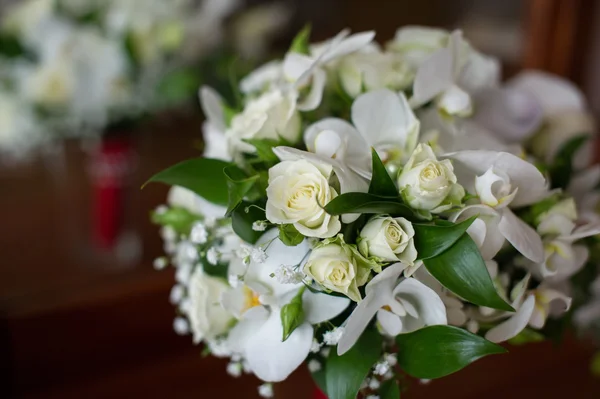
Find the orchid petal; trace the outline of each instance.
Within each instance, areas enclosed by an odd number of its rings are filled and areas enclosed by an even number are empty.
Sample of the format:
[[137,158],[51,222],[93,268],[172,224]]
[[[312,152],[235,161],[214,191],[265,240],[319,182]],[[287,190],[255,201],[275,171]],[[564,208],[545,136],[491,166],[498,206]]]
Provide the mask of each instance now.
[[399,300],[404,304],[412,305],[419,316],[414,318],[414,311],[409,313],[404,319],[405,320],[403,332],[410,332],[425,326],[434,325],[447,324],[446,308],[442,300],[436,292],[414,278],[409,278],[400,282],[393,291],[393,296]]
[[245,357],[251,369],[256,376],[264,381],[271,382],[277,382],[285,380],[306,358],[310,352],[313,339],[313,327],[308,323],[304,323],[297,327],[287,339],[282,342],[283,330],[279,311],[273,310],[270,316],[261,327],[247,342],[246,346]]
[[408,104],[406,98],[403,93],[399,95],[387,89],[379,90],[368,92],[357,97],[352,106],[352,120],[354,124],[363,137],[374,147],[378,148],[384,145],[392,145],[398,147],[404,147],[408,140],[408,134],[418,126],[418,122]]
[[582,93],[574,84],[555,75],[539,71],[529,71],[523,71],[509,82],[507,86],[518,88],[526,91],[534,95],[542,107],[546,115],[550,115],[558,112],[570,110],[584,111],[586,107],[584,97]]
[[413,96],[411,99],[411,104],[413,109],[428,102],[452,85],[453,81],[453,61],[451,51],[447,48],[443,48],[434,53],[422,63],[417,72],[414,83],[413,90]]
[[519,187],[519,191],[512,202],[510,206],[518,207],[532,204],[537,202],[549,195],[546,180],[540,171],[532,164],[510,153],[482,150],[467,150],[446,154],[445,156],[459,162],[476,175],[482,175],[491,167],[505,172],[509,177],[513,186]]
[[401,318],[397,315],[384,309],[380,309],[377,313],[377,320],[386,334],[390,336],[395,336],[401,333],[403,327]]
[[581,226],[575,229],[572,234],[565,238],[572,242],[584,238],[589,237],[600,234],[600,222],[593,222]]
[[343,297],[333,296],[325,294],[319,294],[313,293],[308,290],[303,294],[303,307],[305,314],[305,320],[312,324],[316,324],[324,322],[337,316],[345,310],[350,303],[350,299]]
[[288,81],[295,82],[300,85],[305,84],[308,77],[306,73],[314,71],[315,66],[315,60],[308,56],[294,52],[286,53],[283,63],[283,70],[284,76]]
[[326,72],[318,68],[313,71],[312,79],[312,83],[308,95],[300,101],[299,101],[297,105],[297,109],[305,112],[314,110],[318,108],[321,103],[326,83]]
[[506,341],[518,335],[527,325],[533,313],[535,305],[535,297],[533,294],[528,296],[524,302],[514,315],[505,321],[499,324],[488,331],[485,336],[486,339],[492,342],[497,343]]
[[269,83],[275,82],[281,78],[283,70],[282,62],[278,61],[271,61],[259,67],[245,77],[240,82],[240,90],[245,94],[263,90],[268,87]]
[[546,281],[550,283],[556,283],[564,281],[580,271],[586,264],[589,258],[589,249],[582,245],[574,245],[571,249],[569,258],[566,258],[556,253],[552,257],[552,262],[555,269],[550,271],[546,265],[541,265],[540,270],[542,277],[546,278]]
[[208,86],[202,86],[199,91],[200,102],[203,112],[210,123],[218,130],[224,132],[227,128],[225,121],[223,100],[219,94],[215,90]]
[[332,43],[329,49],[325,52],[320,61],[324,64],[336,59],[354,52],[362,48],[372,42],[375,36],[375,31],[366,31],[354,34],[353,34],[346,38]]
[[499,230],[502,234],[513,246],[516,249],[527,258],[536,263],[542,263],[544,260],[544,248],[542,240],[538,233],[532,227],[528,225],[519,218],[509,209],[507,208],[502,210],[502,216],[498,226]]
[[203,156],[207,158],[219,159],[227,162],[231,161],[227,139],[223,131],[220,130],[207,121],[203,122],[203,137],[204,141]]
[[243,318],[229,331],[227,339],[228,346],[233,352],[241,354],[244,353],[246,347],[251,339],[262,327],[270,315],[267,313],[261,314],[262,318]]

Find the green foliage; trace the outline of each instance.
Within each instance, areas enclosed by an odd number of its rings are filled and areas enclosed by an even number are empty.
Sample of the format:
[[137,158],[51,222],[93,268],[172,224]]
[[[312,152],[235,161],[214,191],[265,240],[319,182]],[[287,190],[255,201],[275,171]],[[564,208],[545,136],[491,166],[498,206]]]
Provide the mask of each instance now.
[[279,162],[278,158],[273,151],[273,148],[282,145],[279,141],[271,139],[243,139],[246,143],[250,144],[256,148],[257,152],[258,159],[264,162],[268,165],[271,166]]
[[427,259],[432,258],[441,254],[452,246],[464,235],[466,231],[476,218],[475,216],[457,224],[443,225],[437,225],[413,224],[415,231],[415,244],[418,254],[418,259]]
[[4,35],[0,34],[0,55],[9,58],[15,58],[20,56],[24,54],[25,50],[17,38],[11,35]]
[[168,226],[174,229],[178,234],[189,234],[190,230],[195,222],[202,219],[201,217],[192,213],[186,209],[178,207],[172,207],[163,212],[152,212],[151,219],[153,223],[163,226]]
[[299,245],[303,241],[305,237],[291,224],[287,224],[283,225],[279,225],[279,238],[285,245],[290,246],[295,246]]
[[540,333],[534,330],[527,328],[523,329],[518,335],[512,338],[507,341],[509,344],[517,346],[536,342],[540,342],[544,341],[545,337]]
[[142,187],[152,182],[159,182],[171,185],[181,186],[190,190],[208,201],[218,205],[227,206],[228,202],[228,189],[226,180],[222,172],[224,168],[231,164],[218,159],[202,158],[196,158],[181,162],[162,171],[151,177]]
[[161,103],[167,106],[174,106],[185,102],[191,99],[195,98],[196,93],[202,82],[199,72],[194,68],[186,67],[174,71],[164,76],[157,86],[157,93],[161,101]]
[[324,208],[326,212],[332,215],[339,215],[349,213],[378,214],[389,214],[392,216],[401,216],[411,220],[416,219],[413,211],[396,197],[387,197],[366,193],[345,193],[337,197],[328,203]]
[[236,209],[248,193],[253,187],[259,176],[258,175],[248,176],[245,172],[235,165],[228,165],[222,170],[227,180],[228,194],[228,206],[226,216],[230,216],[232,212]]
[[309,49],[310,43],[311,25],[307,24],[294,38],[290,47],[289,51],[305,55],[309,54],[310,50]]
[[398,190],[395,184],[374,148],[372,148],[372,166],[373,172],[368,192],[371,194],[387,197],[398,197]]
[[508,311],[515,311],[512,307],[503,300],[498,294],[477,246],[467,234],[463,234],[461,238],[451,247],[439,255],[425,260],[424,263],[428,271],[444,286],[458,296],[477,305]]
[[263,232],[253,230],[252,226],[255,221],[264,220],[266,219],[264,211],[261,206],[242,201],[238,207],[231,213],[232,223],[232,228],[237,235],[245,241],[251,244],[255,244],[262,235]]
[[506,349],[458,327],[442,325],[436,325],[423,328],[414,332],[397,336],[396,341],[398,348],[398,362],[401,368],[408,374],[416,378],[433,379],[443,377],[458,371],[484,356],[496,354],[507,353]]
[[582,134],[566,142],[561,148],[555,157],[554,162],[550,165],[549,170],[550,178],[553,188],[559,188],[566,189],[573,174],[573,159],[577,152],[590,138],[590,134]]
[[296,328],[300,326],[304,321],[304,314],[302,297],[306,288],[304,285],[289,303],[282,307],[280,315],[283,328],[283,334],[282,341],[286,341]]
[[387,381],[382,384],[379,390],[379,397],[382,399],[400,399],[400,388],[396,379],[392,379]]
[[379,360],[382,352],[382,337],[376,330],[368,329],[361,336],[354,346],[342,356],[338,356],[335,349],[331,350],[326,363],[326,377],[327,395],[329,399],[355,399],[362,383],[375,363]]

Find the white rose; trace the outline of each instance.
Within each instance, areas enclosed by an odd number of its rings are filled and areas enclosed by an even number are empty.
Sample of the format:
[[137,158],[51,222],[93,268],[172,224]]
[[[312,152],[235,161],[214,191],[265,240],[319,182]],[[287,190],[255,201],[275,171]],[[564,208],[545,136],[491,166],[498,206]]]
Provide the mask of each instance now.
[[305,160],[281,162],[270,169],[267,191],[266,215],[268,220],[276,224],[292,224],[303,236],[321,238],[332,237],[340,231],[341,225],[338,216],[330,216],[322,207],[337,196],[337,192],[328,184],[332,173],[332,165]]
[[327,289],[347,295],[351,299],[357,303],[361,300],[357,279],[359,274],[358,266],[352,253],[349,249],[334,243],[330,243],[312,250],[311,254],[303,270],[305,274]]
[[425,144],[419,144],[404,167],[399,177],[398,182],[400,192],[404,199],[412,208],[437,213],[450,209],[454,204],[458,204],[464,195],[464,189],[457,183],[457,179],[453,171],[453,166],[450,160],[438,161],[436,156],[431,147]]
[[50,107],[65,107],[69,106],[75,93],[75,86],[73,64],[65,56],[41,65],[30,73],[23,77],[24,92],[27,98],[39,105]]
[[414,243],[414,236],[415,232],[411,223],[404,218],[394,218],[387,216],[379,216],[371,219],[365,226],[360,233],[359,244],[359,248],[364,256],[374,256],[388,262],[402,261],[410,265],[414,264],[417,256],[417,252]]
[[245,139],[271,139],[278,140],[282,138],[292,143],[298,142],[301,131],[301,121],[294,97],[276,89],[265,93],[259,97],[248,102],[242,113],[233,117],[230,128],[226,132],[232,151],[255,152],[255,147],[241,141]]
[[486,205],[498,209],[506,207],[514,198],[518,191],[518,187],[512,188],[509,176],[503,171],[491,166],[484,174],[475,178],[475,190],[481,202]]
[[193,341],[197,343],[205,339],[212,339],[219,335],[224,334],[232,325],[234,319],[232,314],[229,313],[221,306],[220,301],[221,295],[230,289],[226,282],[220,279],[206,275],[199,267],[191,278],[188,286],[189,304],[185,309],[194,336]]

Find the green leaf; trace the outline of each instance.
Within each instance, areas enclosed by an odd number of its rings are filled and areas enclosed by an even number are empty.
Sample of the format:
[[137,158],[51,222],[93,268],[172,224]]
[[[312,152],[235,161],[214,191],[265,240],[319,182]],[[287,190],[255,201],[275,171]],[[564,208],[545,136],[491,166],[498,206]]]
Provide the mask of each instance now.
[[554,161],[549,170],[550,172],[550,179],[553,188],[561,188],[566,189],[573,174],[573,159],[577,152],[590,138],[590,134],[584,134],[573,138],[565,143],[561,148],[555,157]]
[[517,346],[535,342],[541,342],[545,340],[545,337],[540,333],[534,330],[527,328],[523,329],[518,335],[512,338],[507,341],[509,344]]
[[259,159],[269,164],[274,164],[279,162],[279,158],[275,154],[272,149],[282,144],[279,141],[271,139],[244,139],[244,141],[250,144],[256,148]]
[[368,193],[378,195],[389,197],[398,197],[398,190],[395,184],[374,148],[372,148],[372,166],[373,172]]
[[196,221],[201,220],[200,216],[190,212],[186,209],[178,207],[174,207],[162,212],[152,212],[151,217],[152,222],[159,225],[172,227],[177,233],[186,235],[190,233],[192,226]]
[[284,225],[279,225],[279,238],[285,245],[290,246],[296,246],[303,242],[305,237],[291,224],[286,224]]
[[232,212],[232,227],[235,233],[246,242],[253,244],[262,236],[263,232],[252,230],[252,224],[256,221],[266,219],[265,212],[257,206],[249,203],[244,201]]
[[339,215],[349,213],[379,214],[383,213],[395,216],[401,216],[410,219],[414,219],[414,214],[411,209],[397,198],[379,196],[367,193],[345,193],[337,197],[328,203],[324,208],[326,212],[332,215]]
[[476,218],[476,215],[460,223],[448,225],[436,225],[412,224],[415,231],[415,245],[419,259],[428,259],[439,255],[456,243],[463,235]]
[[305,314],[304,315],[302,296],[306,288],[304,285],[289,303],[285,305],[281,308],[280,316],[283,330],[282,342],[287,340],[294,330],[303,323]]
[[301,54],[309,54],[310,50],[309,51],[311,29],[311,25],[307,24],[294,38],[290,47],[289,51]]
[[228,202],[228,192],[227,183],[222,172],[224,168],[231,164],[218,159],[202,158],[196,158],[181,162],[162,171],[156,174],[147,181],[142,187],[152,182],[157,182],[184,187],[192,191],[210,202],[220,205],[227,206]]
[[198,72],[193,68],[183,68],[172,72],[163,77],[157,86],[157,92],[161,101],[168,106],[177,105],[195,96],[199,86],[201,85],[201,79]]
[[496,354],[507,353],[506,349],[458,327],[442,325],[436,325],[423,328],[414,332],[397,336],[396,340],[398,347],[398,362],[401,368],[408,374],[416,378],[433,379],[442,377],[458,371],[484,356]]
[[393,379],[384,382],[381,386],[379,390],[379,397],[382,399],[400,399],[400,389],[397,380]]
[[[319,389],[325,394],[327,390],[326,385],[326,369],[324,365],[323,364],[320,370],[316,371],[311,373],[313,380]],[[321,359],[317,359],[318,362]]]
[[244,198],[253,187],[259,176],[257,175],[248,177],[244,171],[234,165],[228,165],[222,170],[227,180],[228,192],[228,206],[225,217],[229,217],[235,208],[237,208]]
[[376,330],[368,329],[361,336],[355,345],[347,352],[343,356],[338,356],[335,348],[332,348],[326,363],[326,376],[327,394],[329,399],[355,399],[362,383],[375,363],[379,360],[382,352],[382,337]]
[[458,296],[477,305],[508,311],[515,310],[498,295],[478,248],[468,234],[463,234],[461,238],[451,247],[440,255],[424,260],[425,267],[441,284]]
[[11,35],[0,35],[0,55],[9,58],[15,58],[20,56],[24,54],[25,50],[17,38]]

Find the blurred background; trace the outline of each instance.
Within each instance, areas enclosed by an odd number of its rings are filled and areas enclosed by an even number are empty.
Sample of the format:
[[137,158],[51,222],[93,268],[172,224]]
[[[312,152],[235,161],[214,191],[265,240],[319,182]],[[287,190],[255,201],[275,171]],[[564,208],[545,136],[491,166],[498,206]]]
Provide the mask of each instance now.
[[[600,4],[593,0],[296,0],[268,1],[252,0],[233,2],[231,8],[205,10],[189,23],[195,29],[191,44],[204,48],[189,59],[167,66],[168,80],[151,80],[162,91],[136,95],[157,100],[132,116],[109,112],[92,124],[86,119],[62,124],[49,117],[41,121],[42,131],[70,131],[68,138],[49,142],[36,151],[0,151],[0,353],[0,398],[208,397],[257,397],[257,381],[249,376],[234,380],[224,372],[226,363],[213,358],[201,358],[201,349],[193,346],[189,337],[177,337],[172,328],[174,310],[168,299],[173,280],[172,271],[155,272],[152,261],[163,253],[157,227],[149,223],[149,212],[165,200],[167,188],[156,184],[139,190],[145,180],[159,170],[200,153],[202,117],[195,93],[200,82],[216,86],[227,92],[230,80],[271,57],[284,53],[296,32],[309,22],[313,28],[313,41],[328,38],[347,26],[354,31],[375,29],[380,43],[391,39],[399,26],[413,24],[462,29],[475,47],[502,60],[505,77],[527,68],[539,68],[567,77],[582,87],[596,116],[600,116],[600,23]],[[448,398],[561,397],[600,398],[600,380],[592,378],[589,365],[593,350],[586,342],[569,339],[560,347],[548,342],[513,348],[509,355],[486,359],[458,374],[424,385],[415,381],[405,398],[443,397]],[[16,55],[9,33],[0,42],[0,81],[5,77],[7,95],[0,92],[0,146],[9,141],[15,94],[10,92],[14,62],[2,62]],[[303,369],[276,390],[279,398],[311,398],[313,387],[307,374]],[[102,5],[102,0],[70,0],[61,5],[80,24],[95,16],[77,7]],[[25,2],[3,0],[0,20]],[[141,13],[149,2],[124,0],[120,4],[131,3],[133,14]],[[160,61],[151,57],[145,68],[152,69]],[[93,96],[85,90],[77,104]],[[30,39],[34,42],[45,33],[37,31]],[[25,75],[25,85],[38,75]],[[142,30],[139,37],[148,38],[151,32]],[[39,1],[37,11],[49,2]],[[49,85],[51,95],[59,89]],[[230,1],[212,1],[221,6]],[[171,1],[162,1],[168,9]]]

